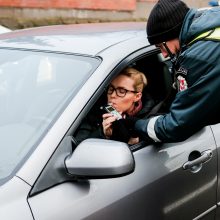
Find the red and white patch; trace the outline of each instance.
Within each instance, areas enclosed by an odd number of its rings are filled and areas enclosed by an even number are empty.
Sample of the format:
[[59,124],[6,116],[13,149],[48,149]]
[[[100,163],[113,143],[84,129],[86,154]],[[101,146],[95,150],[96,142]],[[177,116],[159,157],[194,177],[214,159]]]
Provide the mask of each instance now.
[[178,84],[179,91],[183,91],[187,89],[188,87],[188,85],[185,78],[181,76],[178,76],[177,78],[178,82],[179,86]]

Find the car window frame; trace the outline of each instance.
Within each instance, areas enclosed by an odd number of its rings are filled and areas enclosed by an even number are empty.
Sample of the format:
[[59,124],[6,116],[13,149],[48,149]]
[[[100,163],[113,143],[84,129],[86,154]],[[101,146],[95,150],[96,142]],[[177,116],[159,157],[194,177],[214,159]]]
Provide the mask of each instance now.
[[[161,51],[153,45],[151,45],[140,49],[132,53],[127,56],[122,60],[121,60],[115,68],[110,71],[108,75],[96,91],[91,97],[89,101],[86,104],[68,131],[66,135],[68,136],[72,136],[74,140],[74,134],[79,127],[85,117],[89,112],[103,93],[103,92],[107,87],[114,77],[122,70],[126,67],[139,60],[146,58],[150,56],[157,55],[161,54],[161,58],[162,56]],[[132,149],[135,151],[145,146],[142,145],[136,145],[138,146]],[[167,60],[165,59],[160,62],[164,62]],[[76,145],[78,144],[75,141]]]

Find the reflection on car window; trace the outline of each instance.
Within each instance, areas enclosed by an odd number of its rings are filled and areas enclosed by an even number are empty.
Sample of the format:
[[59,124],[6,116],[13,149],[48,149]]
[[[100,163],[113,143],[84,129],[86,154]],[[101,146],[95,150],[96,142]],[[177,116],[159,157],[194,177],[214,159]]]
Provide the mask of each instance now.
[[8,50],[0,50],[0,137],[0,180],[10,175],[15,168],[22,160],[25,156],[39,140],[47,129],[56,119],[59,115],[62,109],[66,106],[82,85],[89,77],[99,63],[99,60],[93,58],[70,55],[36,52]]

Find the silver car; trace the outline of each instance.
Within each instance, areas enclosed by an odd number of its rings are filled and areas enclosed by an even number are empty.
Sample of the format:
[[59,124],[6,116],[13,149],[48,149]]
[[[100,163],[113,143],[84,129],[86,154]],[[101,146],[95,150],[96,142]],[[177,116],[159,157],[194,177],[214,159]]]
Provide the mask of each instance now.
[[93,110],[102,99],[105,89],[113,78],[124,68],[128,66],[134,66],[146,74],[149,80],[149,91],[154,99],[159,101],[163,99],[170,90],[172,82],[169,70],[170,61],[163,59],[158,49],[147,42],[145,30],[145,23],[105,23],[43,27],[11,32],[0,36],[0,196],[0,220],[18,219],[27,220],[59,219],[122,220],[147,219],[151,220],[168,219],[220,219],[220,191],[219,180],[220,164],[219,160],[220,132],[220,124],[207,126],[184,142],[176,143],[151,145],[137,144],[133,146],[129,146],[125,143],[105,139],[87,138],[79,143],[76,134],[86,116],[93,114]]

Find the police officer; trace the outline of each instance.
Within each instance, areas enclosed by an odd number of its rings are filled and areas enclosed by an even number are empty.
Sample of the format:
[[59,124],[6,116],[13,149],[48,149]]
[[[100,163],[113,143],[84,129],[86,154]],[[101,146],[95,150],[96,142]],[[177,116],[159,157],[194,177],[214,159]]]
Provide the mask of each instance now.
[[150,14],[147,24],[147,29],[148,41],[160,48],[162,54],[165,58],[169,56],[173,58],[175,73],[176,83],[178,91],[167,114],[140,120],[133,120],[133,126],[138,133],[147,139],[150,139],[156,142],[176,142],[185,140],[204,126],[220,122],[220,30],[220,7],[214,7],[208,10],[203,10],[189,9],[187,5],[182,1],[178,0],[159,0],[155,5]]

